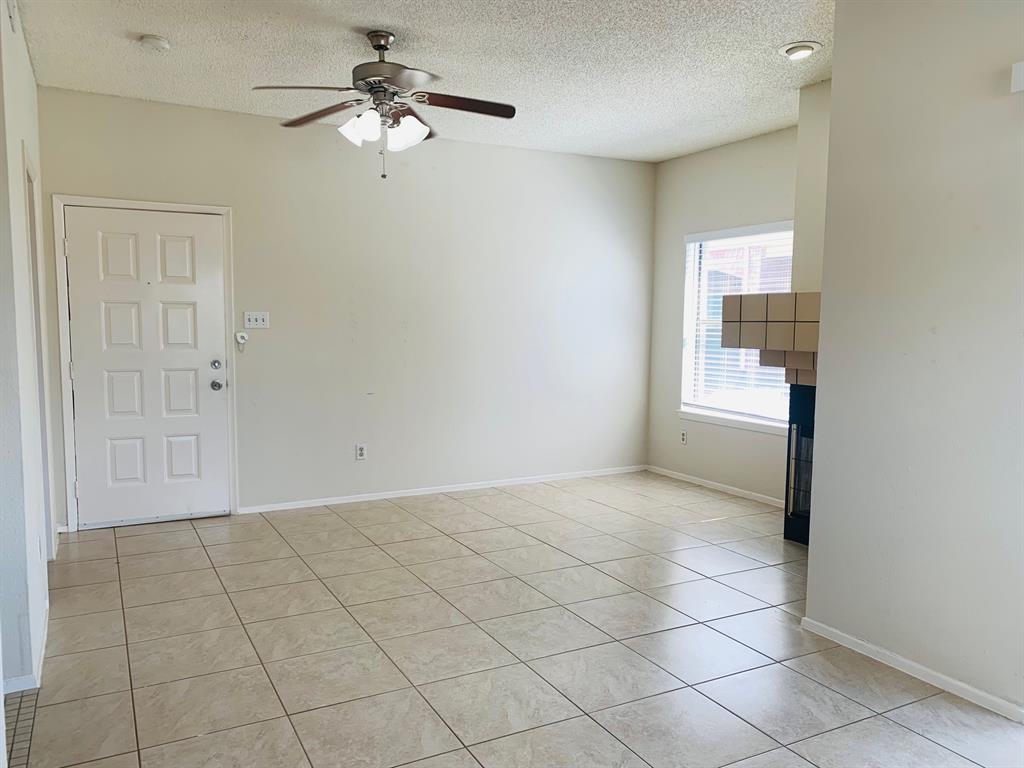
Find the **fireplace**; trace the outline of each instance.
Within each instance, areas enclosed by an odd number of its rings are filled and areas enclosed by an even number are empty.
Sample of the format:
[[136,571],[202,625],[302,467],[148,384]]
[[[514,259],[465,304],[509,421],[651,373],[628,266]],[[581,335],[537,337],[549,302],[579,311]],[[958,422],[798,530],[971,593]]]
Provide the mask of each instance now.
[[814,432],[815,387],[793,383],[790,387],[790,399],[784,531],[784,538],[807,545],[809,534]]
[[814,418],[820,314],[820,293],[811,292],[760,294],[736,294],[723,296],[721,343],[722,348],[760,349],[759,365],[785,368],[785,380],[790,386],[790,401],[786,472],[784,538],[807,545],[809,533],[814,431]]

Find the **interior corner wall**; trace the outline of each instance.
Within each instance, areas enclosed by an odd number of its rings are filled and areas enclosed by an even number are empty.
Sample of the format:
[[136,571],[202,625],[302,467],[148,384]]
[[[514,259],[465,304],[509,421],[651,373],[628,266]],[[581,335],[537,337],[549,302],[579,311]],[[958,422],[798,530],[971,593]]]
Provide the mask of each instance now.
[[1024,4],[978,0],[973,3],[842,0],[837,5],[817,405],[807,619],[914,666],[918,674],[1012,717],[1024,719],[1024,217],[1024,93],[1010,93],[1010,65],[1024,58]]
[[39,411],[39,384],[32,279],[26,204],[26,158],[38,170],[39,156],[36,86],[20,26],[14,32],[5,16],[0,24],[0,103],[3,150],[0,154],[0,356],[0,616],[5,690],[37,686],[43,651],[47,607],[46,534],[41,415]]
[[[437,140],[389,157],[388,179],[382,180],[376,151],[352,147],[328,124],[287,131],[275,119],[46,88],[39,89],[45,193],[232,206],[236,323],[244,310],[269,310],[270,329],[250,331],[250,341],[229,374],[236,389],[241,506],[250,507],[353,495],[643,465],[645,461],[653,221],[654,167],[649,164]],[[355,462],[355,443],[367,443],[369,459]],[[47,206],[48,263],[52,258],[52,223]]]
[[821,276],[823,256],[827,195],[827,175],[831,88],[831,79],[820,83],[806,86],[800,90],[799,115],[797,133],[797,157],[792,278],[792,290],[800,292],[819,292],[821,288]]
[[[657,167],[654,296],[652,320],[651,380],[649,427],[649,464],[774,499],[784,498],[786,437],[680,418],[683,337],[683,300],[685,241],[688,234],[787,220],[794,218],[794,194],[797,160],[797,128],[791,128],[660,163]],[[680,444],[680,429],[688,431],[687,445]]]

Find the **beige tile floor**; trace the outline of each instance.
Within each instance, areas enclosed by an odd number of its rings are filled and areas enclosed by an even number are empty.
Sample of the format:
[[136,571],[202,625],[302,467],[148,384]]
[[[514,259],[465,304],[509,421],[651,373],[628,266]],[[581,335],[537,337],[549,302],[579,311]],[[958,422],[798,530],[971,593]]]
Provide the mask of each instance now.
[[50,572],[51,621],[41,689],[7,699],[12,755],[32,768],[297,768],[417,766],[421,768],[634,768],[716,768],[1024,766],[1024,728],[801,629],[806,572],[804,548],[781,540],[781,513],[763,504],[647,473],[625,475],[78,533],[65,536]]

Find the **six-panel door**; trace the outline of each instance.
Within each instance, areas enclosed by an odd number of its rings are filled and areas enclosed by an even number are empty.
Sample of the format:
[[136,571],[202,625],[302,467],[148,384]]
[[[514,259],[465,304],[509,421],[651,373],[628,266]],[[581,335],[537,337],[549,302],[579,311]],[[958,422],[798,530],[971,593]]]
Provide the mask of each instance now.
[[196,516],[225,513],[229,507],[228,400],[225,388],[214,389],[214,380],[226,384],[224,288],[224,234],[222,218],[214,215],[66,206],[65,210],[68,268],[79,516],[80,526],[188,515]]

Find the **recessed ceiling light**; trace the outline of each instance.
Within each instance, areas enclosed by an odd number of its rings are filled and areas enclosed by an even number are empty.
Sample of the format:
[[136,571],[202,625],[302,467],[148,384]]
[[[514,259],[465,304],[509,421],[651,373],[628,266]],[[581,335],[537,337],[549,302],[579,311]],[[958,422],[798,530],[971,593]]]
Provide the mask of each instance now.
[[170,41],[166,38],[162,36],[151,34],[143,34],[138,37],[138,41],[142,46],[148,50],[161,53],[169,51],[171,47]]
[[789,43],[780,48],[780,52],[791,61],[797,61],[808,58],[822,47],[820,43],[813,41],[796,41],[798,42]]

